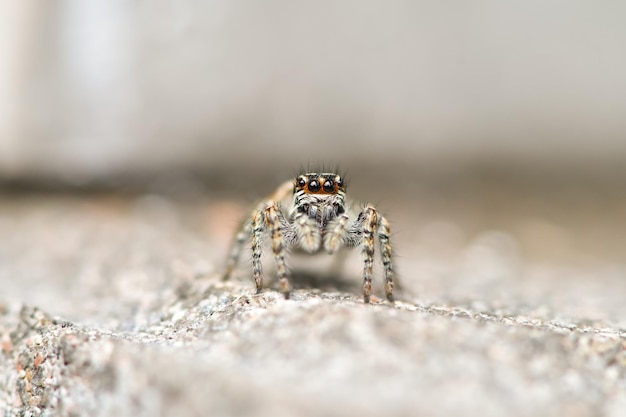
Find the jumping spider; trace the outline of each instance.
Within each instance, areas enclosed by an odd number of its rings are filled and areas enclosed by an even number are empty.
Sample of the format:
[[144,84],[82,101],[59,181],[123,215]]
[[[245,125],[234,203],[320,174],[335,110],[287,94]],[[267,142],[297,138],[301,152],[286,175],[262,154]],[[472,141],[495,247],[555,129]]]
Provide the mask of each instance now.
[[[286,250],[294,248],[309,254],[324,252],[332,254],[342,247],[361,248],[364,263],[363,274],[363,295],[365,304],[370,302],[375,244],[375,234],[377,234],[384,271],[386,296],[389,301],[393,301],[393,274],[389,222],[372,205],[366,205],[356,216],[350,216],[346,211],[345,195],[346,185],[341,176],[334,173],[318,173],[310,172],[298,176],[295,180],[285,182],[266,200],[259,204],[237,234],[230,254],[224,279],[229,278],[237,264],[245,242],[251,240],[253,268],[253,275],[258,293],[262,290],[263,278],[261,259],[264,236],[269,235],[277,267],[277,272],[282,293],[289,299],[290,287],[285,259]],[[293,195],[289,209],[284,211],[279,203],[288,198]]]

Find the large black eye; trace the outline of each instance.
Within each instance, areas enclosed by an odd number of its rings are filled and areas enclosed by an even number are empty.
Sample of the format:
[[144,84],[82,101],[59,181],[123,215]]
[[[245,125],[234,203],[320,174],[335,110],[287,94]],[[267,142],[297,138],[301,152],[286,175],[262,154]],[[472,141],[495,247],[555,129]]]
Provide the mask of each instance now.
[[309,191],[314,193],[319,191],[321,187],[320,183],[318,180],[314,179],[310,181],[308,187]]
[[299,177],[297,181],[297,185],[300,187],[304,187],[306,185],[306,181],[303,177]]
[[324,191],[329,193],[334,192],[334,184],[332,180],[327,180],[329,179],[325,180],[323,187]]

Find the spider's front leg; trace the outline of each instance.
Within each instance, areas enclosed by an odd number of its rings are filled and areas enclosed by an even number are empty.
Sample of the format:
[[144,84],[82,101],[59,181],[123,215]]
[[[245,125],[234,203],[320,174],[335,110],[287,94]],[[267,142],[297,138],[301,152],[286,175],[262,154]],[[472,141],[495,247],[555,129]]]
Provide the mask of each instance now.
[[394,287],[393,276],[392,257],[391,246],[389,238],[390,232],[390,224],[384,216],[379,216],[379,223],[378,234],[380,246],[382,262],[383,264],[385,279],[385,290],[387,299],[392,302],[394,301],[393,292]]
[[285,234],[290,234],[289,224],[280,210],[276,203],[270,203],[263,209],[257,211],[253,217],[252,228],[253,274],[258,294],[262,288],[263,278],[261,258],[262,252],[262,241],[264,230],[269,229],[272,247],[277,267],[277,274],[282,292],[287,300],[290,294],[290,289],[286,264],[285,259],[286,245]]
[[261,258],[262,254],[263,236],[265,229],[265,221],[264,210],[257,210],[253,215],[251,224],[252,226],[252,234],[251,243],[252,253],[253,275],[257,293],[261,292],[263,281],[263,275]]
[[354,244],[360,241],[364,261],[363,278],[363,295],[365,303],[369,303],[371,294],[371,284],[373,272],[373,265],[375,249],[375,233],[377,233],[380,246],[381,254],[385,277],[385,288],[387,299],[392,302],[394,301],[393,294],[393,274],[391,248],[389,240],[390,229],[389,223],[374,207],[366,206],[361,212],[354,223],[350,228],[348,232],[348,242]]

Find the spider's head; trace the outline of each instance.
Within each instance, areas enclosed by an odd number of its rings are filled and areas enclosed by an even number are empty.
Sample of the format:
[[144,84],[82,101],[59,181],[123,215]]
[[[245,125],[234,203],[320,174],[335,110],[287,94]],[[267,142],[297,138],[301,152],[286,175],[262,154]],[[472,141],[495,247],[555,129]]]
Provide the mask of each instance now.
[[307,173],[301,175],[296,178],[294,188],[294,192],[301,192],[305,194],[310,194],[333,195],[345,192],[345,184],[343,179],[339,175],[332,173]]
[[307,173],[297,176],[294,185],[294,208],[295,212],[304,213],[309,217],[315,220],[323,227],[332,219],[338,215],[345,212],[345,190],[346,186],[344,180],[338,175],[334,173]]

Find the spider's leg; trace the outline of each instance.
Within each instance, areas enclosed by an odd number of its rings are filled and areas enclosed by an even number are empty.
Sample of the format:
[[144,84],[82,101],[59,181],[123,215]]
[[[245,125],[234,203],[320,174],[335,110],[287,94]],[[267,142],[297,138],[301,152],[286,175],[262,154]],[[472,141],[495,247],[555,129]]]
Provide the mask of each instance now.
[[285,259],[286,243],[285,237],[283,231],[287,232],[290,230],[286,229],[289,225],[279,208],[273,202],[264,211],[266,223],[270,231],[272,247],[277,267],[277,273],[282,293],[284,294],[285,299],[288,299],[290,295],[290,287]]
[[394,286],[393,279],[392,254],[390,240],[389,241],[390,229],[390,225],[386,218],[381,215],[379,219],[378,235],[380,246],[382,262],[383,263],[385,279],[385,290],[388,301],[394,302],[393,291]]
[[346,239],[347,246],[353,247],[361,244],[364,265],[363,272],[363,297],[365,303],[369,303],[371,294],[371,284],[373,273],[373,267],[375,244],[374,234],[378,226],[379,217],[376,209],[370,206],[366,206],[359,214],[357,218],[347,231]]
[[251,242],[252,252],[253,274],[256,286],[257,293],[261,292],[263,281],[263,275],[261,257],[262,253],[263,233],[265,230],[264,210],[257,210],[253,216],[251,224],[252,224],[252,237]]
[[239,261],[240,256],[243,250],[245,242],[250,238],[251,230],[251,222],[247,219],[240,227],[238,231],[232,244],[227,263],[225,272],[222,278],[224,281],[229,279],[233,272]]

